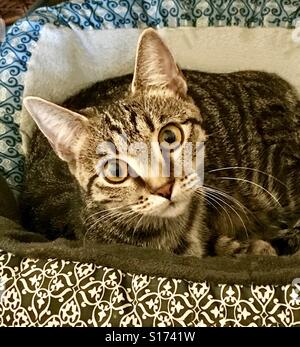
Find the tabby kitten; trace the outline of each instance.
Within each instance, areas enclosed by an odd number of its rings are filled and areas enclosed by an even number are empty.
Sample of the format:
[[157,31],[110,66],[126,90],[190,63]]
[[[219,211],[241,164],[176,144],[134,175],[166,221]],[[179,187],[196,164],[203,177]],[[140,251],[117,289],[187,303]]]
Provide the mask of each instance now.
[[[165,250],[176,254],[197,256],[214,255],[257,254],[277,255],[295,252],[299,246],[300,208],[300,104],[295,91],[289,84],[274,74],[251,71],[222,74],[215,74],[184,70],[184,76],[177,66],[170,52],[154,29],[147,29],[142,33],[138,45],[134,75],[122,77],[98,83],[68,100],[62,107],[37,97],[26,97],[24,104],[39,128],[31,141],[31,148],[27,157],[25,186],[21,202],[25,226],[35,231],[45,233],[50,240],[59,237],[78,238],[87,242],[122,243]],[[192,150],[192,167],[179,175],[174,175],[174,166],[189,144],[205,143],[204,180],[202,185],[199,168],[196,163],[196,150]],[[151,154],[152,161],[145,164],[136,153],[125,151],[125,147],[135,143],[143,143]],[[167,163],[170,167],[169,175],[161,174]],[[159,167],[158,175],[152,167]]]

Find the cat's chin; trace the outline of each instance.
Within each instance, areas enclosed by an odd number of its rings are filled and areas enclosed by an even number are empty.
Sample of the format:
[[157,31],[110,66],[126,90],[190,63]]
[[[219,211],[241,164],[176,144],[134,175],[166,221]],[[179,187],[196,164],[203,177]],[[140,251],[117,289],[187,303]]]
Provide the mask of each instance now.
[[163,206],[158,206],[155,212],[152,212],[151,215],[154,216],[164,218],[175,218],[183,214],[187,211],[188,205],[188,201],[184,200],[186,201],[180,201],[172,202],[172,201],[167,204],[163,204]]

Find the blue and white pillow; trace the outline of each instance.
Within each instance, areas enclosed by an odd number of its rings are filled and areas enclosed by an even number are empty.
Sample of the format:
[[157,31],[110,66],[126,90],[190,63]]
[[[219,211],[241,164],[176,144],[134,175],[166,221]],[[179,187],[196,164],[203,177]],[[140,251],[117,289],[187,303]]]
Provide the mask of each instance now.
[[[210,71],[228,71],[247,68],[264,69],[281,73],[300,89],[299,59],[299,43],[293,41],[291,32],[300,16],[300,1],[261,1],[243,0],[239,1],[189,0],[144,0],[79,0],[65,3],[52,7],[38,9],[27,17],[16,22],[9,30],[0,48],[0,172],[7,180],[12,189],[17,193],[22,187],[24,160],[21,144],[20,126],[23,94],[28,95],[34,93],[57,102],[93,82],[84,77],[83,73],[78,78],[76,68],[85,66],[91,76],[94,70],[88,65],[92,62],[98,66],[93,78],[107,78],[130,72],[133,66],[134,48],[140,29],[149,26],[160,28],[170,28],[162,30],[162,34],[169,44],[180,64],[183,68],[194,68]],[[55,92],[55,82],[51,83],[51,72],[53,68],[57,71],[52,75],[57,76],[63,72],[62,78],[74,78],[74,87],[71,82],[65,93]],[[106,67],[104,62],[117,55],[119,63],[109,77],[105,72]],[[68,55],[72,57],[69,62],[70,69],[61,63],[61,58],[66,64]],[[22,120],[25,133],[29,121],[26,117]],[[257,33],[257,28],[266,28],[262,35]],[[69,42],[70,38],[76,39],[72,44],[65,46],[65,42]],[[51,44],[52,38],[58,41],[56,46]],[[45,54],[48,42],[50,54]],[[117,29],[121,30],[113,34],[110,29]],[[42,92],[37,86],[44,84]],[[56,51],[53,47],[61,47],[60,51]],[[107,30],[107,34],[103,36],[103,30]],[[47,64],[47,59],[55,64]],[[92,54],[85,54],[85,49]],[[94,37],[98,45],[94,45]]]

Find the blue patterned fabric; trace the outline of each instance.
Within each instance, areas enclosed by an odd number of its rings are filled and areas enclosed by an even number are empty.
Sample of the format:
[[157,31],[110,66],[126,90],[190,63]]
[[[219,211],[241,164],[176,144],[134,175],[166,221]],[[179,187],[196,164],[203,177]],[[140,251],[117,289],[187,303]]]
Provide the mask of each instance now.
[[24,75],[27,69],[27,64],[30,58],[32,45],[38,41],[40,31],[45,24],[50,23],[56,26],[79,27],[83,29],[101,29],[143,27],[149,26],[160,27],[199,26],[214,26],[273,27],[294,28],[300,16],[300,1],[278,0],[152,0],[145,1],[141,0],[86,0],[84,1],[74,1],[47,8],[38,9],[28,17],[18,21],[10,28],[0,48],[0,172],[7,180],[12,189],[17,192],[21,189],[23,173],[24,160],[20,152],[21,139],[18,128],[22,99]]

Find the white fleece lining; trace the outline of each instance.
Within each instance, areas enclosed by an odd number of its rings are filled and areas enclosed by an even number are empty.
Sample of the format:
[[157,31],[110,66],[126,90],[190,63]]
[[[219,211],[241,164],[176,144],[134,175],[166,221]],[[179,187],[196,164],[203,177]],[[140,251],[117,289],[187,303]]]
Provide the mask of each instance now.
[[[53,102],[60,103],[84,88],[98,81],[119,76],[133,72],[137,41],[141,31],[140,29],[86,30],[57,27],[51,24],[46,24],[41,31],[40,37],[32,52],[24,82],[24,96],[38,96]],[[167,28],[159,29],[159,33],[174,55],[176,61],[182,69],[192,69],[209,72],[229,72],[241,70],[260,70],[277,73],[296,87],[300,95],[300,45],[292,39],[292,30],[280,28],[244,28],[232,27]],[[27,153],[27,146],[35,125],[23,107],[20,128],[23,140],[23,152]]]

